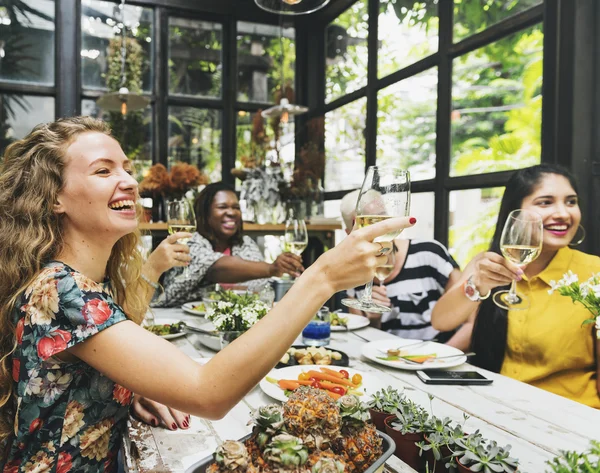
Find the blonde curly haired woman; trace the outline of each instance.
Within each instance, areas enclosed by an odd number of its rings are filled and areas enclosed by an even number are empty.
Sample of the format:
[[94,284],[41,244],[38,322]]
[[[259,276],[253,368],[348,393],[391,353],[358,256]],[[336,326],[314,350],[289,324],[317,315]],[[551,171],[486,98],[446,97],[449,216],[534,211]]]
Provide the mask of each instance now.
[[[27,137],[12,144],[6,151],[0,175],[0,434],[2,445],[0,468],[5,472],[33,471],[115,471],[117,454],[133,392],[184,412],[212,419],[222,418],[275,365],[313,315],[334,292],[362,284],[373,277],[375,267],[385,262],[381,244],[373,243],[374,237],[414,224],[415,219],[392,219],[352,233],[342,244],[321,256],[296,282],[284,299],[259,323],[202,367],[167,342],[140,327],[152,290],[150,273],[143,278],[136,215],[137,183],[131,176],[131,164],[102,122],[80,116],[38,126]],[[178,420],[186,427],[183,414]],[[234,355],[242,349],[244,357]]]

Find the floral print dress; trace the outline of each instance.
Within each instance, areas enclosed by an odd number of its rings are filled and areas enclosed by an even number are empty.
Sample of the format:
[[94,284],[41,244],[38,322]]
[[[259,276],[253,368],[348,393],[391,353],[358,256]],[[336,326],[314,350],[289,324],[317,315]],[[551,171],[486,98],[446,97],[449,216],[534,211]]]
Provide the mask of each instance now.
[[2,471],[6,473],[31,472],[80,472],[91,473],[116,471],[116,460],[132,397],[131,392],[115,383],[82,361],[68,362],[58,359],[55,355],[85,340],[91,336],[127,318],[111,296],[109,281],[99,284],[60,262],[51,262],[45,266],[34,282],[28,287],[15,306],[13,321],[16,327],[17,346],[12,359],[17,402],[16,407],[15,431]]

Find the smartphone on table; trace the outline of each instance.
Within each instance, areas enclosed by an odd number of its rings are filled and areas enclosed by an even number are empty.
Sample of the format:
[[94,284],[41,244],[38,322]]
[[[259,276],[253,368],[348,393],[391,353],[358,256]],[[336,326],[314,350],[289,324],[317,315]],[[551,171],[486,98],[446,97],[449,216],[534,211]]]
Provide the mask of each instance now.
[[420,370],[416,371],[417,376],[426,384],[455,385],[486,385],[491,384],[493,380],[485,377],[476,371],[453,371],[432,369],[426,371]]

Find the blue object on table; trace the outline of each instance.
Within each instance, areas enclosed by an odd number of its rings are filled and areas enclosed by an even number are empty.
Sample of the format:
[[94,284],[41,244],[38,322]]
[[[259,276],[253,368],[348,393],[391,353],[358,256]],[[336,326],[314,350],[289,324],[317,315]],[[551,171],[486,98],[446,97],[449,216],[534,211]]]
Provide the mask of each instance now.
[[323,306],[304,329],[302,333],[302,343],[309,346],[324,346],[329,344],[331,331],[330,320],[330,313],[328,307]]

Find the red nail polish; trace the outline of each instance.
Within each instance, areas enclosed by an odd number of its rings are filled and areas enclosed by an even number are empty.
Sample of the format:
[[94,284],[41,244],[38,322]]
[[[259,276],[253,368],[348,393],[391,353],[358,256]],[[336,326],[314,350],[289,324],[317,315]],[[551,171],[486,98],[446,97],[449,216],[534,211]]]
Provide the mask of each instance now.
[[184,427],[187,428],[188,428],[189,425],[187,421],[184,421],[183,424]]
[[410,224],[415,224],[417,220],[416,218],[412,217],[409,220]]
[[173,423],[171,427],[172,427],[173,430],[176,430],[177,428],[177,427],[176,423]]

